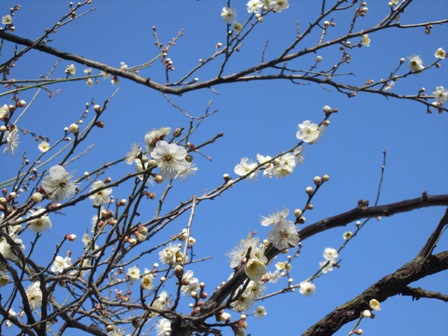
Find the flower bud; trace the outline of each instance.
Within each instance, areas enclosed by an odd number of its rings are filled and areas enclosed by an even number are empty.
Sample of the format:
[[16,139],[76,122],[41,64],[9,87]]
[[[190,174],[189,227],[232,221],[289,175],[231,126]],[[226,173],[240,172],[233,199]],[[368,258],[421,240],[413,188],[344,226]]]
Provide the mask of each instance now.
[[96,113],[100,113],[101,111],[101,106],[97,104],[93,106],[93,108]]
[[66,234],[66,239],[70,241],[75,241],[77,237],[75,234],[68,234],[67,236]]
[[70,125],[69,128],[70,132],[71,132],[76,135],[79,131],[79,126],[75,123],[74,123]]
[[43,197],[42,193],[36,192],[34,194],[33,192],[32,199],[34,203],[38,203],[42,201]]
[[163,177],[159,174],[156,174],[154,177],[154,181],[159,184],[160,184],[164,181]]
[[299,218],[300,217],[302,216],[302,211],[299,209],[295,209],[294,212],[295,217]]
[[312,195],[314,193],[314,189],[310,186],[308,186],[305,190],[305,191],[308,195]]

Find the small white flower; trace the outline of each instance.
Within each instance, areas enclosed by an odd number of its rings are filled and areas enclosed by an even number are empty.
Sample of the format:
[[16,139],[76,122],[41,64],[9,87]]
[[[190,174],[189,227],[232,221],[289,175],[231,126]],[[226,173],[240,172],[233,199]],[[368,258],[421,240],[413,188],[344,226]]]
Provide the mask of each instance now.
[[12,19],[11,15],[5,15],[7,16],[3,16],[2,19],[2,24],[7,25],[11,25],[12,23]]
[[446,51],[444,49],[440,48],[438,48],[435,53],[434,56],[439,59],[445,59],[446,55]]
[[170,320],[166,319],[167,318],[162,318],[158,323],[156,326],[156,335],[159,336],[169,336],[171,332],[171,324]]
[[316,288],[314,284],[310,282],[306,281],[305,281],[301,283],[300,286],[299,292],[303,295],[305,296],[309,296],[315,293]]
[[[107,204],[111,202],[111,198],[110,195],[112,192],[112,188],[107,188],[100,190],[89,196],[89,199],[92,200],[94,206],[99,206],[103,204]],[[105,184],[103,181],[99,180],[100,181],[96,181],[92,184],[91,191],[101,188],[105,186]]]
[[348,240],[352,238],[353,234],[351,231],[348,231],[343,234],[343,238],[344,240]]
[[[253,170],[258,166],[256,162],[252,162],[247,158],[246,157],[241,159],[240,163],[235,166],[234,170],[235,174],[236,174],[240,176],[244,176],[246,175]],[[246,178],[250,179],[254,178],[258,174],[258,170],[257,170],[253,172]]]
[[[17,253],[5,239],[1,240],[0,241],[0,252],[4,257],[4,258],[16,261],[18,260]],[[10,236],[14,241],[14,245],[23,251],[25,250],[25,246],[20,238],[15,234],[11,234]]]
[[272,172],[275,177],[280,178],[285,177],[289,175],[293,172],[295,167],[297,164],[297,158],[294,154],[290,153],[287,153],[274,160],[274,164],[272,168]]
[[236,11],[234,8],[224,7],[223,8],[221,14],[221,16],[227,24],[233,23],[236,19]]
[[265,263],[256,258],[251,258],[245,265],[244,269],[246,274],[251,280],[256,281],[260,281],[262,278],[265,273],[266,275],[267,269]]
[[369,302],[369,304],[370,308],[377,311],[381,310],[379,301],[375,299],[371,299]]
[[49,171],[49,175],[45,177],[42,183],[42,186],[47,195],[51,200],[55,202],[59,202],[66,198],[72,196],[76,191],[76,184],[70,182],[72,177],[61,165],[56,165],[51,167]]
[[241,240],[239,244],[230,252],[226,255],[230,258],[230,266],[231,268],[235,268],[239,266],[242,260],[246,257],[248,249],[249,249],[250,247],[252,252],[257,249],[257,244],[258,246],[259,239],[255,237],[249,237],[249,238]]
[[74,64],[69,64],[71,65],[68,65],[65,71],[65,73],[72,76],[76,74],[76,68]]
[[10,131],[6,131],[4,136],[6,140],[6,146],[3,152],[5,153],[10,152],[14,155],[18,147],[19,143],[19,137],[18,130],[19,129],[15,128],[14,129]]
[[34,282],[26,291],[27,298],[31,309],[33,310],[38,308],[41,307],[42,303],[42,299],[43,297],[42,292],[40,288],[40,282]]
[[50,148],[50,144],[46,141],[42,141],[38,146],[38,149],[43,153],[47,152]]
[[288,216],[289,212],[289,210],[287,209],[283,209],[283,210],[275,212],[276,213],[266,216],[267,217],[262,216],[261,219],[261,225],[264,226],[269,226],[272,224],[278,224],[282,221]]
[[300,241],[299,235],[293,222],[289,220],[283,220],[275,225],[272,230],[268,233],[267,237],[268,241],[274,245],[278,250],[282,250],[297,246]]
[[131,165],[135,162],[142,152],[140,146],[137,144],[135,143],[131,145],[131,150],[126,154],[125,159],[126,164]]
[[200,291],[200,284],[199,279],[193,276],[194,274],[192,270],[188,270],[187,272],[183,274],[182,279],[182,283],[186,285],[181,285],[181,291],[183,295],[191,295],[191,293]]
[[416,56],[409,57],[409,61],[408,65],[411,71],[414,72],[419,72],[423,70],[424,69],[423,62],[420,57],[421,56],[416,55]]
[[145,139],[145,143],[147,144],[147,150],[149,154],[155,147],[157,142],[161,140],[164,140],[166,136],[170,133],[171,129],[170,127],[163,127],[159,129],[154,129],[151,131],[147,132],[144,139]]
[[186,160],[187,152],[185,148],[177,145],[173,143],[169,144],[164,141],[157,141],[156,146],[150,155],[156,161],[159,168],[162,176],[167,179],[175,178],[178,173],[183,172],[189,169],[190,163]]
[[433,96],[439,104],[443,104],[447,102],[448,100],[448,89],[447,89],[442,86],[437,86],[435,89],[434,93],[433,91]]
[[334,260],[338,258],[338,253],[336,249],[328,247],[329,248],[325,248],[324,251],[323,256],[325,260],[330,260],[330,261]]
[[50,219],[48,215],[47,214],[43,215],[39,215],[45,211],[45,209],[43,208],[38,207],[37,209],[31,209],[29,213],[31,217],[38,216],[40,217],[30,220],[29,221],[29,229],[34,232],[43,232],[52,227],[52,224]]
[[321,129],[318,124],[314,123],[312,123],[308,120],[305,120],[304,122],[298,125],[299,131],[295,134],[298,139],[303,141],[307,143],[312,143],[319,138],[321,131]]
[[232,25],[233,32],[234,30],[236,33],[240,33],[242,31],[243,27],[243,25],[242,24],[238,22],[234,22]]
[[247,4],[247,9],[248,13],[252,13],[256,14],[260,13],[263,7],[263,5],[262,1],[258,0],[249,0]]
[[153,286],[153,282],[154,276],[152,273],[147,273],[146,270],[145,271],[146,274],[142,277],[140,285],[143,289],[148,290],[150,290]]
[[369,47],[371,42],[371,41],[368,34],[364,34],[363,36],[362,34],[362,44],[367,47]]
[[66,257],[64,258],[60,256],[57,256],[55,259],[51,268],[51,271],[56,273],[56,272],[60,273],[64,271],[64,269],[69,267],[70,265],[71,267],[71,259],[70,257]]
[[167,265],[173,265],[177,264],[182,261],[183,257],[183,255],[180,251],[180,247],[178,245],[174,244],[168,244],[163,250],[159,252],[159,257],[160,261]]
[[133,282],[137,281],[140,277],[140,270],[137,266],[133,266],[133,267],[128,268],[127,274],[127,278],[132,282]]
[[266,310],[264,306],[258,306],[255,308],[254,315],[254,316],[258,318],[262,318],[267,315],[267,314]]
[[319,265],[322,273],[325,274],[332,271],[334,269],[333,266],[333,261],[331,260],[329,261],[325,261],[319,262]]

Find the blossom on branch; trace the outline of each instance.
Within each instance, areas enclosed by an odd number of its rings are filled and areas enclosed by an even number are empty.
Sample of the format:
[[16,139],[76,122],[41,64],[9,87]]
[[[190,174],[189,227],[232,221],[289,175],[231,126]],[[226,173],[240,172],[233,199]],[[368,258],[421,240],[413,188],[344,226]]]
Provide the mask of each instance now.
[[45,177],[42,183],[42,186],[47,195],[51,200],[55,202],[59,202],[66,198],[70,197],[72,195],[76,192],[76,184],[70,181],[72,177],[61,165],[56,165],[51,167],[49,171],[49,175]]
[[424,68],[422,58],[421,60],[420,56],[416,55],[416,56],[409,57],[409,61],[408,65],[411,71],[414,72],[419,72],[423,70]]
[[319,125],[308,120],[305,120],[304,122],[298,125],[299,130],[297,131],[296,136],[298,139],[303,141],[304,142],[312,144],[313,142],[319,138],[321,131],[321,129]]
[[[103,204],[107,204],[111,202],[111,199],[110,195],[112,192],[112,188],[106,188],[100,190],[89,196],[89,199],[92,200],[94,206],[99,206]],[[96,181],[92,184],[91,191],[102,188],[106,185],[103,181],[99,180],[100,181]]]
[[[238,176],[244,176],[248,174],[247,179],[252,179],[257,176],[258,172],[258,170],[254,171],[254,169],[258,166],[257,163],[251,161],[246,157],[245,157],[241,159],[240,163],[235,166],[234,171]],[[250,173],[251,172],[252,170],[253,171],[254,172]]]
[[48,214],[40,215],[46,210],[43,208],[38,207],[36,210],[32,209],[29,211],[30,217],[33,217],[38,216],[40,217],[30,220],[29,221],[29,229],[34,232],[43,232],[52,227],[52,224]]
[[42,292],[40,288],[40,282],[34,282],[26,291],[27,298],[31,309],[33,310],[38,308],[41,307],[42,303],[42,299],[43,297]]
[[162,176],[167,179],[175,178],[178,173],[181,173],[189,169],[190,163],[186,159],[188,154],[185,148],[173,143],[169,144],[165,141],[158,141],[154,150],[150,154],[152,158],[156,161],[159,168]]
[[434,99],[436,99],[437,103],[442,104],[446,103],[448,99],[448,89],[447,89],[442,86],[437,86],[432,94],[433,94]]
[[224,7],[223,8],[221,14],[221,16],[227,24],[229,24],[233,23],[236,19],[236,11],[234,8]]

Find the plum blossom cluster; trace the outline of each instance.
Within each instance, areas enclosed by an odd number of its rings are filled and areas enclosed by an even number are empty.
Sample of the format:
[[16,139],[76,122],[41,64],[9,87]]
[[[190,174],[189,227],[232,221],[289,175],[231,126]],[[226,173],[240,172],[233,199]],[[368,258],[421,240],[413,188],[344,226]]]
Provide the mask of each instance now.
[[[255,15],[257,20],[262,21],[264,16],[269,12],[279,13],[284,10],[289,8],[289,0],[249,0],[246,4],[247,13]],[[236,20],[237,16],[236,8],[223,7],[221,12],[221,16],[225,23],[232,26],[233,30],[237,32],[241,32],[243,25]]]
[[335,248],[328,247],[324,249],[323,256],[325,260],[318,263],[321,269],[321,272],[325,274],[326,273],[332,271],[335,265],[337,265],[338,252]]
[[[281,178],[290,175],[298,164],[302,164],[304,162],[304,158],[302,154],[303,150],[303,146],[297,146],[293,152],[286,153],[273,158],[270,156],[265,156],[257,153],[257,162],[252,161],[246,157],[242,158],[240,162],[235,166],[234,171],[238,176],[242,176],[248,179],[252,179],[256,177],[261,169],[263,172],[263,176],[270,178],[274,177]],[[307,119],[304,122],[298,125],[298,130],[296,134],[297,139],[305,143],[312,144],[321,137],[326,126],[313,123]],[[328,108],[330,111],[325,113],[331,113],[331,107],[325,106],[324,111]]]
[[[274,282],[280,275],[280,269],[286,270],[287,273],[291,268],[289,263],[278,264],[277,271],[273,273],[267,272],[267,266],[268,260],[265,253],[267,247],[272,246],[281,251],[285,251],[290,248],[298,246],[300,241],[298,233],[294,223],[286,218],[290,212],[286,209],[268,216],[261,219],[261,226],[272,226],[272,230],[268,234],[266,240],[260,242],[259,238],[251,236],[241,240],[239,244],[231,251],[227,254],[230,260],[230,267],[237,269],[243,267],[245,273],[249,279],[247,286],[234,298],[231,307],[238,312],[246,311],[250,308],[256,299],[264,293],[265,283],[266,281]],[[258,317],[262,317],[267,314],[262,306],[258,312]]]
[[[184,147],[176,144],[165,141],[167,135],[171,132],[171,128],[167,127],[153,130],[146,133],[144,137],[148,154],[150,158],[143,152],[139,145],[133,144],[130,151],[125,155],[125,162],[130,165],[135,163],[137,172],[143,172],[152,168],[158,167],[161,175],[157,174],[152,175],[155,181],[159,183],[166,179],[183,178],[195,173],[198,169],[192,162],[192,158]],[[140,174],[139,178],[144,178]]]

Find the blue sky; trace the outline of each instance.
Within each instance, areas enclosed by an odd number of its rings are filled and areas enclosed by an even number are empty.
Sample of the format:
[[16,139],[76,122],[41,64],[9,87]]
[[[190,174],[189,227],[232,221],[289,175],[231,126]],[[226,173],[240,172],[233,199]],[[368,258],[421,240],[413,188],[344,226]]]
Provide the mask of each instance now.
[[[184,182],[176,182],[167,204],[175,205],[195,194],[199,195],[219,185],[224,172],[233,175],[233,169],[242,157],[256,158],[256,154],[272,155],[292,147],[296,142],[297,124],[307,119],[317,122],[323,118],[322,107],[328,105],[339,108],[321,140],[304,148],[305,164],[298,167],[292,175],[283,179],[260,179],[239,184],[212,202],[204,202],[196,210],[192,235],[198,240],[194,250],[198,257],[213,256],[212,260],[194,266],[195,275],[207,284],[209,293],[232,272],[225,254],[250,232],[255,231],[263,239],[269,231],[259,225],[259,217],[282,209],[302,207],[306,200],[305,189],[316,175],[330,174],[331,180],[320,191],[313,202],[315,209],[307,214],[307,224],[355,208],[359,199],[375,199],[382,161],[382,150],[387,149],[387,163],[380,204],[418,197],[424,191],[433,194],[446,193],[448,160],[446,114],[427,114],[424,105],[365,94],[350,99],[330,89],[313,84],[294,85],[284,80],[233,84],[214,87],[218,94],[206,89],[171,99],[196,117],[203,114],[210,100],[219,112],[207,119],[193,137],[195,143],[201,143],[222,132],[225,136],[203,150],[212,162],[196,154],[197,174]],[[170,76],[178,78],[213,52],[218,42],[225,42],[226,27],[219,14],[226,1],[154,1],[94,1],[94,11],[61,29],[51,38],[53,47],[118,67],[121,60],[130,66],[147,62],[157,54],[152,35],[152,26],[156,26],[161,42],[167,42],[182,29],[184,34],[170,54],[176,70]],[[309,298],[294,292],[263,302],[269,313],[263,320],[249,319],[248,333],[254,335],[299,334],[337,306],[344,303],[415,256],[443,214],[443,208],[421,210],[370,222],[342,253],[342,267],[316,280],[317,293]],[[63,133],[62,129],[78,119],[84,109],[84,104],[93,100],[100,104],[119,88],[103,118],[106,128],[97,130],[85,145],[94,144],[93,150],[69,167],[79,175],[103,163],[123,156],[135,141],[143,144],[146,131],[163,126],[186,127],[189,119],[169,105],[161,94],[125,80],[113,87],[108,80],[99,79],[99,84],[89,88],[80,82],[51,86],[62,91],[49,99],[45,93],[40,94],[18,126],[56,140]],[[446,46],[447,27],[436,25],[428,36],[423,29],[392,30],[371,35],[371,46],[352,50],[352,62],[340,70],[355,73],[344,81],[358,84],[383,78],[397,66],[400,58],[419,54],[426,64],[433,63],[435,49]],[[374,320],[363,321],[361,327],[367,335],[442,335],[448,328],[446,304],[422,299],[412,302],[410,297],[394,297],[385,302]],[[289,10],[268,17],[247,40],[228,68],[228,74],[259,62],[265,41],[269,40],[266,58],[275,57],[295,37],[297,21],[303,30],[319,9],[318,3],[291,0]],[[22,8],[14,18],[17,35],[34,39],[67,10],[67,2],[41,1],[21,1]],[[305,241],[300,258],[294,263],[291,275],[297,283],[316,272],[324,247],[337,247],[342,243],[342,232],[354,229],[354,223],[344,228],[329,231]],[[55,245],[63,234],[74,232],[80,237],[89,229],[94,209],[87,203],[84,208],[70,209],[53,219],[53,230],[44,236],[41,243]],[[446,64],[442,62],[443,67],[397,82],[393,92],[414,94],[423,86],[429,94],[439,85],[448,86]],[[446,18],[448,4],[443,0],[415,1],[401,18],[403,23],[419,22]],[[31,51],[17,63],[12,76],[17,79],[35,78],[48,72],[55,61],[54,57]],[[1,181],[11,176],[18,170],[21,154],[25,151],[31,159],[37,156],[37,144],[32,137],[22,136],[17,157],[1,156]],[[388,12],[387,1],[368,2],[369,12],[361,22],[367,28]],[[446,291],[448,277],[446,272],[414,284],[433,291]],[[348,16],[341,13],[326,38],[338,37],[347,25]],[[188,217],[184,216],[161,233],[161,240],[168,238],[186,225]],[[324,69],[330,66],[341,57],[336,47],[322,52]],[[162,66],[156,62],[144,75],[163,82]],[[213,77],[219,62],[196,74],[202,80]],[[244,1],[234,1],[241,22],[247,17]],[[143,269],[158,259],[153,255],[137,263]],[[128,167],[122,166],[110,173],[114,180],[125,173]],[[63,60],[55,71],[55,77],[61,77],[68,62]],[[300,68],[308,68],[312,57],[294,62]],[[13,2],[0,3],[0,15],[5,15]],[[10,56],[12,46],[6,42],[0,59]],[[113,195],[118,198],[127,197],[126,190],[116,189]],[[149,204],[143,216],[152,216],[155,206]],[[83,248],[80,240],[73,244],[74,254]],[[440,242],[437,251],[442,251],[448,241],[445,236]],[[351,327],[349,323],[336,335],[346,335]],[[34,92],[27,92],[20,97],[29,102]],[[51,252],[42,249],[42,259],[51,258]],[[309,45],[319,37],[314,35],[304,42]],[[155,185],[154,192],[161,193],[163,188]],[[79,74],[84,68],[77,64]],[[7,103],[2,96],[0,105]],[[284,281],[271,289],[280,288]]]

